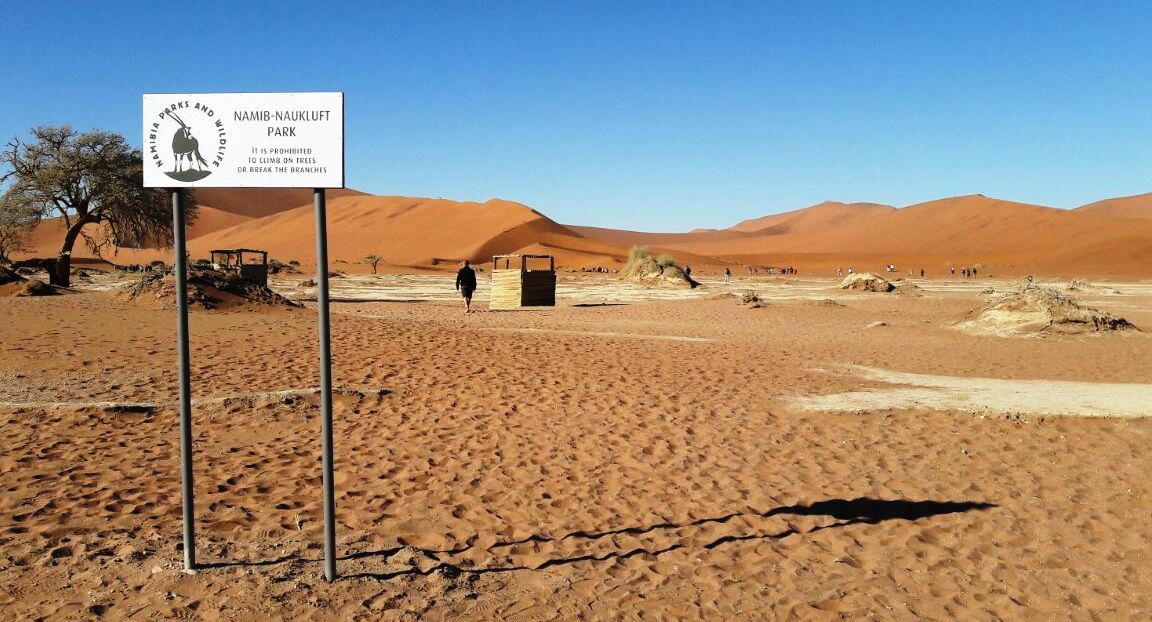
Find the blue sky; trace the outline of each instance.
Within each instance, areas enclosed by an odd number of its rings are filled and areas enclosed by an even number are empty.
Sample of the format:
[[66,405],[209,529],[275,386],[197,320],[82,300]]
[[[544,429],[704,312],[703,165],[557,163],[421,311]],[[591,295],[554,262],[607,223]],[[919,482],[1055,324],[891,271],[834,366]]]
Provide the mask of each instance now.
[[825,199],[903,204],[970,193],[1070,208],[1100,198],[1152,192],[1152,2],[957,2],[917,1],[675,2],[143,2],[99,3],[14,0],[6,4],[0,28],[0,137],[23,135],[35,124],[61,124],[118,131],[140,145],[140,95],[147,92],[345,91],[347,185],[370,192],[476,200],[498,197],[524,202],[563,223],[658,231],[728,226],[740,220],[807,206]]

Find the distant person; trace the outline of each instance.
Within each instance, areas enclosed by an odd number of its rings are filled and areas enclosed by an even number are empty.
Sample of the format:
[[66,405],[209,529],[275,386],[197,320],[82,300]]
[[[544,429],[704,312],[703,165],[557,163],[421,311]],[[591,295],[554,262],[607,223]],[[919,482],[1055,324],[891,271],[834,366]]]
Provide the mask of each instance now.
[[691,277],[691,267],[687,265],[685,265],[683,271],[686,278],[690,279]]
[[925,277],[925,270],[922,266],[920,269],[920,277],[923,278]]
[[724,271],[724,280],[726,283],[730,282],[731,278],[731,271],[729,267],[726,267]]
[[477,286],[477,281],[475,271],[471,268],[468,260],[464,260],[463,265],[457,274],[455,285],[456,289],[460,292],[464,299],[465,307],[465,313],[470,313],[471,300],[474,292]]
[[854,272],[854,271],[853,267],[848,267],[847,271],[848,275],[852,275]]
[[976,267],[972,267],[974,268],[971,268],[971,273],[973,277],[975,277],[977,273],[977,271]]
[[949,271],[951,276],[955,276],[955,270],[954,266],[953,266],[949,268]]
[[842,277],[843,275],[843,271],[842,267],[837,267],[836,269],[836,273],[837,277]]

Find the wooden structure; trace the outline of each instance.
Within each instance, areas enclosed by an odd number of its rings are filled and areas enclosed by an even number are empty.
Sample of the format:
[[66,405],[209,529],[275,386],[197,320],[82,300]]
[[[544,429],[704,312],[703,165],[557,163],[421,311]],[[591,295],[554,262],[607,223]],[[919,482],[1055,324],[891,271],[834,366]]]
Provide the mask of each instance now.
[[[554,256],[549,255],[499,255],[493,257],[491,280],[490,309],[511,309],[535,306],[555,306],[556,277]],[[547,269],[543,267],[543,260],[547,260]]]
[[213,269],[223,272],[238,274],[242,279],[265,286],[267,286],[268,276],[268,267],[267,252],[252,249],[211,250],[211,261]]

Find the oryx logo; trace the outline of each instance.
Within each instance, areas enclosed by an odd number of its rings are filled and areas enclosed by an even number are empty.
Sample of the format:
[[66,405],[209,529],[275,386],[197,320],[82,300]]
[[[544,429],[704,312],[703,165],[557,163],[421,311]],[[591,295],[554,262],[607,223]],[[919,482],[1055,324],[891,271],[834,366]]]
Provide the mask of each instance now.
[[[227,144],[227,135],[222,118],[218,117],[213,109],[200,102],[184,100],[171,103],[161,110],[150,124],[147,139],[148,157],[152,166],[161,168],[167,177],[185,182],[198,181],[212,174],[223,162]],[[166,141],[170,135],[171,142]]]

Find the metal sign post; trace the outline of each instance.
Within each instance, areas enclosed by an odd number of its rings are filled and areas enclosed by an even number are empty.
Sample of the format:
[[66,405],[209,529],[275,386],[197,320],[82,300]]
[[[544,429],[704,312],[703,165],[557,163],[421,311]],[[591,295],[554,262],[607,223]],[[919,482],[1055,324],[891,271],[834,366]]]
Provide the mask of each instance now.
[[331,381],[331,349],[329,303],[329,280],[327,250],[326,213],[326,190],[317,187],[314,191],[317,249],[317,304],[318,308],[321,426],[322,438],[322,470],[325,564],[324,569],[326,579],[330,582],[336,579],[335,540],[335,518],[332,416]]
[[175,258],[174,265],[176,279],[178,359],[181,473],[182,487],[184,568],[192,571],[196,566],[195,546],[195,525],[192,456],[192,434],[189,357],[186,236],[183,191],[177,188],[172,190]]
[[168,188],[172,191],[178,318],[180,433],[185,570],[196,566],[195,549],[188,321],[186,232],[182,188],[313,188],[316,207],[320,375],[321,391],[323,504],[324,518],[325,576],[328,581],[336,579],[334,480],[331,383],[331,358],[325,188],[344,188],[344,93],[245,93],[143,94],[144,188]]

